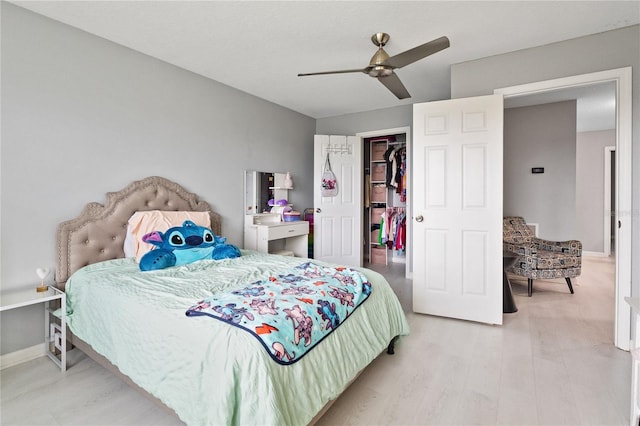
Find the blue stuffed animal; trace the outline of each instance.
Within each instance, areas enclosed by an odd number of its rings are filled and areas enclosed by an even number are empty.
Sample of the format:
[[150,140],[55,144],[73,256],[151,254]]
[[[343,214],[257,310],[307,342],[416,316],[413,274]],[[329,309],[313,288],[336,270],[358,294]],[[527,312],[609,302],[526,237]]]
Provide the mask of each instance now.
[[230,258],[235,258],[241,255],[240,251],[236,246],[226,243],[226,238],[216,236],[211,229],[197,225],[190,220],[186,220],[181,227],[172,227],[164,233],[157,231],[146,234],[142,237],[142,241],[155,245],[156,248],[148,252],[141,258],[139,266],[142,271],[156,270],[174,266],[178,266],[204,259],[212,259],[216,260]]

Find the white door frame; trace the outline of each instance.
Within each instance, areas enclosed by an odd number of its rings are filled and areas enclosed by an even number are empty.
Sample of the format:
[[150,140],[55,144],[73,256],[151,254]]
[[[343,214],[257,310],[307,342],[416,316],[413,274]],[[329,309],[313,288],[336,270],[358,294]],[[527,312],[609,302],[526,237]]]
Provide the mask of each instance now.
[[[411,137],[411,126],[407,126],[403,127],[362,132],[356,133],[356,136],[360,137],[362,143],[365,138],[370,138],[395,134],[405,133],[406,137],[406,145],[407,151],[406,155],[407,167],[410,172],[407,176],[407,185],[409,189],[406,200],[406,214],[410,219],[412,216],[411,204],[412,196],[411,197],[413,186],[412,181]],[[412,279],[412,273],[413,269],[412,262],[412,245],[413,243],[410,238],[407,241],[407,245],[405,251],[406,257],[405,278]],[[407,220],[407,225],[406,235],[411,235],[412,229],[412,220]]]
[[604,256],[608,258],[611,254],[611,228],[612,216],[611,214],[615,206],[612,205],[611,200],[611,153],[616,151],[614,146],[604,146],[604,205],[604,223],[603,250]]
[[565,88],[582,86],[596,83],[615,82],[616,86],[616,217],[620,224],[615,240],[616,246],[615,320],[614,343],[616,347],[628,351],[630,347],[631,327],[631,308],[623,299],[631,296],[631,254],[632,232],[632,67],[625,67],[616,69],[573,76],[503,88],[495,89],[493,93],[502,94],[505,98],[522,96]]

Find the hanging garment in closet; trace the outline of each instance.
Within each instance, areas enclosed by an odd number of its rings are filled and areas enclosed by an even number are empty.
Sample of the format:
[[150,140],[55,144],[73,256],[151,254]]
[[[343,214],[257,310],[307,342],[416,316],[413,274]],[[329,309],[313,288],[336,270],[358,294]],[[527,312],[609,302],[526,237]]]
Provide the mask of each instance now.
[[385,161],[386,165],[386,176],[385,183],[387,187],[396,188],[395,179],[395,168],[394,164],[395,160],[395,147],[391,146],[385,152],[383,157]]
[[403,147],[401,153],[401,157],[399,171],[401,177],[399,185],[397,191],[400,197],[400,201],[404,203],[406,202],[407,190],[407,168],[406,151],[406,147]]
[[385,153],[384,157],[386,164],[386,179],[385,183],[387,187],[394,188],[398,194],[401,194],[406,186],[406,179],[404,178],[406,170],[406,145],[390,146]]
[[388,249],[395,250],[400,253],[404,251],[406,247],[406,216],[404,212],[404,208],[389,208],[380,216],[382,217],[381,221],[378,242],[379,244],[386,245]]

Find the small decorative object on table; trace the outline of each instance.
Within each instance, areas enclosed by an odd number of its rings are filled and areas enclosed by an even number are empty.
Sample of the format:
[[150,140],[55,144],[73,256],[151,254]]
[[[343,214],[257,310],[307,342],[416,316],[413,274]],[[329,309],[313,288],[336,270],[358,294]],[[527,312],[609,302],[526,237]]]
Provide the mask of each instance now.
[[48,286],[44,284],[44,279],[48,276],[50,271],[49,268],[47,268],[38,267],[35,271],[39,278],[41,279],[40,286],[36,287],[36,291],[39,292],[44,292],[48,290]]
[[284,222],[288,222],[299,221],[301,220],[301,213],[297,211],[292,210],[290,211],[283,212],[283,218]]
[[268,201],[268,205],[272,207],[276,207],[276,206],[280,207],[287,206],[288,204],[288,200],[284,199],[275,200],[273,199],[269,199]]

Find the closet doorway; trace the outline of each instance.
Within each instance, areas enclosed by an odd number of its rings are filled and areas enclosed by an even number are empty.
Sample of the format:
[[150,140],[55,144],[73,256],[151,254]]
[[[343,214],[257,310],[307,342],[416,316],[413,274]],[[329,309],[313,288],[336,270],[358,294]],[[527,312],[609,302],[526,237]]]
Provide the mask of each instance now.
[[362,247],[364,266],[375,265],[397,265],[404,266],[405,277],[410,279],[412,270],[411,259],[411,220],[405,220],[411,217],[410,193],[411,189],[410,126],[359,133],[355,134],[361,139],[363,146],[363,206],[362,211],[363,243]]

